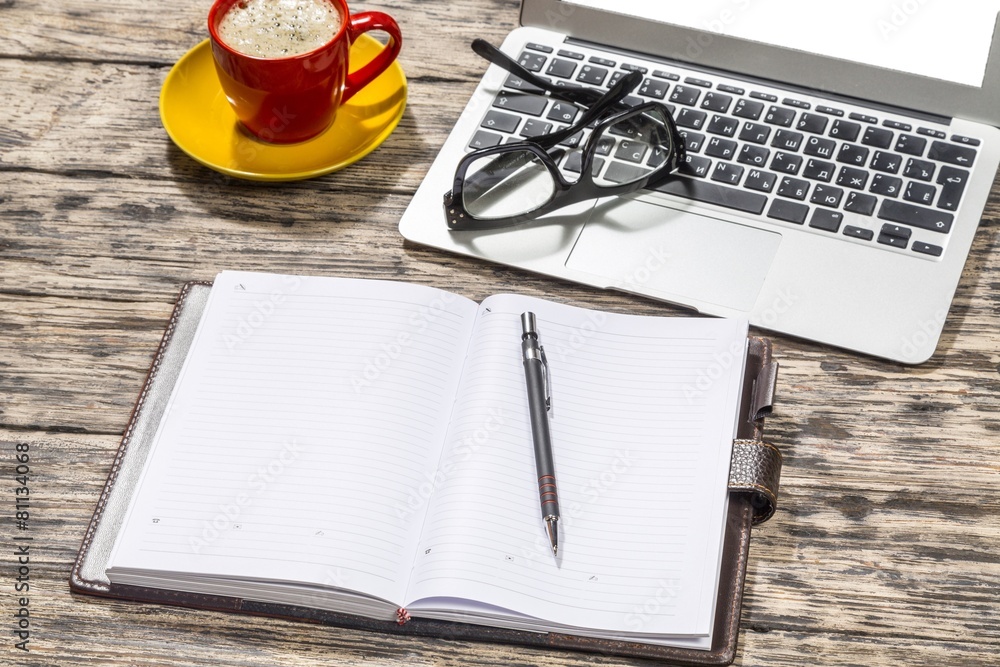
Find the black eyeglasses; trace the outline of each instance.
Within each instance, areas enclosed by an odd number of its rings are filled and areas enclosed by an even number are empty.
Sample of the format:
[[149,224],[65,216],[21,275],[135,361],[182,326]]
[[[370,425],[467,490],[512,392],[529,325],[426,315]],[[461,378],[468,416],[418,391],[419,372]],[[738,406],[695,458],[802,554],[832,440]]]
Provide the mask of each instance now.
[[625,75],[605,94],[586,88],[558,87],[528,72],[484,42],[486,50],[477,41],[474,46],[477,52],[554,97],[587,108],[569,127],[523,141],[475,150],[465,155],[457,168],[452,191],[444,196],[444,206],[449,229],[453,231],[494,229],[519,224],[580,201],[623,194],[662,183],[684,160],[684,145],[671,115],[664,105],[653,101],[629,107],[622,100],[642,82],[641,74],[634,72]]

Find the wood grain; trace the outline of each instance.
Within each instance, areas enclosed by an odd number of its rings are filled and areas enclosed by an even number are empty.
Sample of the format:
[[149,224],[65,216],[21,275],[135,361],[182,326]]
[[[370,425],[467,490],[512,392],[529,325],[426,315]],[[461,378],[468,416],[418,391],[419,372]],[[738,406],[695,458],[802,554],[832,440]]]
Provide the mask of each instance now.
[[[477,300],[496,292],[514,290],[579,305],[646,314],[691,314],[653,301],[542,278],[406,244],[396,232],[397,221],[484,69],[467,44],[476,35],[498,43],[518,19],[516,0],[394,1],[354,8],[385,10],[397,17],[407,38],[401,60],[410,84],[407,112],[387,143],[351,168],[319,179],[270,187],[228,179],[194,163],[170,142],[159,122],[156,98],[172,63],[203,37],[208,0],[153,4],[136,0],[0,1],[0,76],[6,94],[0,113],[0,459],[8,471],[15,441],[30,443],[33,459],[32,652],[15,652],[8,635],[0,647],[0,664],[181,666],[360,665],[642,665],[648,662],[454,641],[395,638],[284,621],[98,599],[70,594],[67,578],[124,427],[181,284],[230,268],[407,280],[451,289]],[[766,428],[785,456],[778,514],[754,533],[737,661],[738,665],[1000,665],[1000,458],[1000,188],[995,187],[935,357],[920,367],[905,367],[782,336],[772,336],[781,371],[778,409]],[[10,545],[12,523],[0,521],[0,545]],[[0,615],[7,618],[11,595],[0,596]],[[4,490],[3,516],[14,503]]]

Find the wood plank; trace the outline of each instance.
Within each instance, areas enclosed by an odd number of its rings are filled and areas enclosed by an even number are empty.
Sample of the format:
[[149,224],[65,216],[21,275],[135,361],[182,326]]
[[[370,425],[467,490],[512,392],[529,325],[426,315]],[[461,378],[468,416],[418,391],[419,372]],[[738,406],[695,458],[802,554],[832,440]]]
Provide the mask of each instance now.
[[[61,0],[57,3],[47,3],[40,0],[11,0],[0,4],[0,22],[5,28],[0,44],[0,57],[142,63],[168,65],[180,58],[187,49],[208,37],[207,16],[211,1],[181,0],[157,6],[154,14],[147,5],[131,0]],[[373,10],[384,11],[394,17],[401,27],[404,48],[400,57],[405,69],[411,77],[452,77],[451,63],[439,55],[469,53],[468,43],[475,36],[497,40],[518,24],[519,4],[518,0],[453,0],[447,3],[397,1],[350,2],[352,12]]]

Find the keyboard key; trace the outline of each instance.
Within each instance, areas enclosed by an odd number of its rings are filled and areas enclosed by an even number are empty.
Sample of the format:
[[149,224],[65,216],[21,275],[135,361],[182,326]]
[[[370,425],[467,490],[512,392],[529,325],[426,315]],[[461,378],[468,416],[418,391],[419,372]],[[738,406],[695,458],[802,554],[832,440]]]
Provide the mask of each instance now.
[[949,166],[943,166],[938,176],[937,183],[942,186],[942,191],[936,207],[946,210],[953,211],[957,209],[967,183],[969,176],[969,172]]
[[907,185],[903,197],[904,200],[929,206],[932,204],[937,193],[937,189],[932,185],[927,184],[914,181],[910,181]]
[[835,141],[818,137],[810,137],[806,143],[803,152],[809,155],[828,159],[832,159],[836,145]]
[[625,183],[635,181],[646,175],[650,170],[630,164],[626,164],[619,162],[612,162],[609,166],[604,175],[604,179],[616,183]]
[[883,174],[876,174],[868,191],[881,195],[895,198],[899,196],[903,181],[901,179]]
[[565,79],[572,77],[578,64],[570,60],[563,60],[556,57],[550,64],[546,71],[547,75]]
[[664,148],[657,146],[651,146],[650,156],[647,162],[648,167],[655,168],[661,165],[666,159],[668,155],[668,151]]
[[796,224],[803,224],[810,209],[808,206],[789,201],[778,199],[774,199],[767,213],[768,217]]
[[707,92],[702,102],[701,108],[715,112],[722,113],[726,113],[731,105],[733,98],[730,96],[714,92]]
[[578,147],[583,137],[583,130],[576,133],[559,142],[559,145],[571,148],[575,148]]
[[527,49],[534,50],[543,53],[553,53],[553,48],[549,46],[535,43],[528,43],[525,45]]
[[959,135],[952,135],[951,140],[955,142],[970,146],[979,146],[982,142],[978,139],[972,138]]
[[534,119],[527,119],[520,133],[520,136],[527,138],[542,136],[550,133],[553,127],[552,123]]
[[612,88],[626,73],[622,71],[615,71],[609,79],[605,85],[606,88]]
[[939,246],[917,241],[915,241],[911,249],[916,252],[937,257],[941,256],[943,252],[943,248]]
[[837,211],[833,211],[822,209],[816,209],[813,214],[808,226],[814,228],[833,233],[837,233],[843,220],[843,214]]
[[894,133],[889,130],[873,127],[868,127],[862,138],[862,143],[874,147],[886,149],[891,146]]
[[747,121],[743,123],[743,128],[740,133],[739,138],[744,141],[747,141],[758,144],[766,144],[771,132],[771,128],[761,124]]
[[849,142],[856,141],[861,129],[861,125],[847,121],[838,119],[834,121],[829,133],[829,136]]
[[789,151],[797,151],[804,139],[804,135],[800,133],[787,130],[778,130],[770,146]]
[[685,127],[695,129],[701,129],[707,117],[705,112],[685,108],[681,110],[679,114],[675,118],[676,124],[680,127]]
[[908,124],[898,121],[890,120],[888,119],[883,121],[882,125],[886,127],[906,132],[912,131],[912,127]]
[[836,171],[836,165],[832,163],[813,159],[809,159],[802,174],[806,178],[827,182],[831,181]]
[[585,56],[581,53],[564,50],[558,51],[558,55],[563,57],[570,58],[574,60],[583,60]]
[[738,146],[737,141],[728,140],[717,137],[712,137],[708,142],[705,152],[708,155],[729,160],[735,157]]
[[579,113],[579,109],[575,106],[567,102],[556,101],[551,108],[546,116],[547,119],[557,122],[564,123],[568,125],[573,123]]
[[[569,154],[563,166],[564,170],[576,173],[582,173],[582,153],[578,151],[574,151]],[[600,173],[606,161],[603,158],[595,157],[591,166],[591,173],[596,176]]]
[[872,124],[877,124],[878,119],[874,117],[859,113],[849,113],[849,119],[856,120]]
[[799,121],[796,127],[799,130],[816,134],[823,134],[827,127],[829,120],[827,117],[818,114],[810,113],[803,113],[800,117]]
[[802,109],[811,109],[811,104],[804,101],[791,98],[785,98],[782,102],[782,104]]
[[622,140],[615,152],[615,158],[637,164],[642,163],[646,155],[648,148],[648,144],[636,141]]
[[763,100],[770,102],[777,102],[778,99],[777,96],[771,94],[760,92],[754,91],[750,93],[750,97],[753,98]]
[[754,120],[758,120],[764,108],[764,103],[743,99],[739,99],[732,111],[732,115],[742,118]]
[[475,149],[490,147],[498,145],[502,142],[503,138],[502,136],[494,133],[480,130],[476,132],[469,146],[470,148]]
[[790,154],[781,152],[777,152],[771,163],[770,168],[775,171],[785,174],[797,175],[804,159],[800,156]]
[[850,164],[857,166],[865,166],[871,149],[861,146],[844,143],[841,148],[836,158],[838,162]]
[[540,72],[547,60],[546,56],[533,53],[522,52],[518,62],[521,66],[532,72]]
[[721,92],[730,93],[738,96],[745,94],[745,89],[725,84],[719,84],[715,87]]
[[525,81],[519,77],[512,74],[507,77],[504,86],[505,88],[534,93],[539,93],[543,92],[542,89],[532,84]]
[[878,213],[879,218],[919,228],[946,234],[950,232],[954,219],[951,214],[902,202],[884,199]]
[[726,183],[730,185],[738,185],[746,168],[738,165],[726,162],[718,162],[712,175],[712,180]]
[[928,136],[939,139],[945,139],[947,136],[945,132],[938,130],[927,128],[918,128],[917,133],[923,135]]
[[615,140],[611,137],[605,137],[607,136],[601,138],[598,142],[595,152],[598,155],[606,156],[610,154],[615,145]]
[[841,168],[836,182],[838,185],[863,191],[867,184],[870,173],[864,170],[846,166]]
[[904,134],[900,134],[895,145],[895,150],[898,152],[916,156],[922,155],[927,143],[926,139],[914,135]]
[[701,93],[701,89],[679,85],[674,87],[674,91],[670,97],[670,101],[685,106],[694,106],[700,97]]
[[712,163],[709,159],[694,155],[688,154],[679,167],[679,173],[700,178],[704,178],[708,173]]
[[964,167],[969,167],[973,164],[976,154],[974,149],[964,146],[936,141],[932,144],[927,156],[929,159],[946,162]]
[[684,82],[691,85],[703,87],[708,88],[712,88],[712,83],[709,81],[693,77],[685,77]]
[[877,241],[878,243],[902,249],[906,248],[908,244],[908,239],[889,235],[884,233],[879,235]]
[[648,72],[648,68],[628,63],[623,63],[621,66],[622,69],[631,72],[638,72],[644,75]]
[[608,59],[596,56],[591,56],[588,60],[589,62],[603,67],[612,68],[616,67],[616,62]]
[[598,86],[602,85],[609,71],[608,69],[597,66],[588,65],[584,65],[581,69],[576,81],[590,85]]
[[745,212],[753,214],[761,214],[767,201],[767,197],[763,195],[738,188],[734,188],[706,181],[697,181],[679,178],[673,178],[652,189],[657,191]]
[[896,154],[876,151],[874,155],[870,167],[875,170],[894,174],[898,173],[902,164],[902,157]]
[[652,76],[666,80],[677,81],[680,79],[679,75],[665,71],[661,70],[653,70]]
[[882,226],[880,233],[891,236],[908,240],[912,235],[912,230],[909,228],[894,224],[888,223]]
[[702,134],[688,131],[689,130],[681,130],[679,133],[684,141],[687,152],[692,153],[700,152],[706,140],[706,136]]
[[[628,95],[622,99],[622,103],[628,106],[632,107],[640,105],[646,102],[642,99],[633,95]],[[673,114],[673,112],[670,113]]]
[[762,147],[747,144],[743,146],[737,159],[739,162],[753,166],[760,167],[764,166],[767,162],[770,153],[769,149]]
[[733,118],[719,115],[715,115],[709,124],[708,128],[708,132],[726,136],[733,136],[739,127],[739,121]]
[[639,94],[648,97],[660,100],[664,99],[669,88],[669,84],[654,79],[646,78],[639,90]]
[[744,184],[746,188],[763,192],[771,192],[777,179],[776,175],[756,169],[750,169]]
[[784,108],[776,106],[771,106],[763,120],[769,124],[787,127],[791,126],[796,114],[794,110]]
[[508,133],[514,133],[519,126],[521,117],[490,110],[486,115],[480,126],[487,129]]
[[834,208],[839,207],[844,194],[844,190],[832,186],[817,184],[814,190],[813,195],[810,200],[812,203]]
[[844,205],[845,210],[862,215],[870,216],[874,213],[877,202],[877,198],[870,195],[854,192],[850,192]]
[[782,196],[804,201],[808,193],[810,185],[808,181],[787,177],[781,179],[777,193]]
[[518,92],[501,92],[494,101],[493,106],[499,108],[534,116],[540,116],[546,108],[548,102],[547,98]]
[[848,225],[844,228],[843,235],[867,241],[871,241],[875,233],[871,230],[862,228]]
[[840,109],[820,105],[816,107],[816,111],[822,113],[835,116],[844,116],[844,111]]
[[928,161],[912,158],[908,160],[903,173],[906,177],[930,182],[933,176],[937,166],[933,163]]

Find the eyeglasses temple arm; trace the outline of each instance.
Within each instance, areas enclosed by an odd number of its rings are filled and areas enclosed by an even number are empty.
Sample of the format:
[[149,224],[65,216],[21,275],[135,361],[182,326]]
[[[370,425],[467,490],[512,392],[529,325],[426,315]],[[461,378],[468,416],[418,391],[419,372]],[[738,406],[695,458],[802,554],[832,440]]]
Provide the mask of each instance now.
[[474,52],[488,61],[521,78],[527,82],[539,88],[548,92],[553,96],[575,104],[590,106],[600,98],[600,92],[581,87],[570,88],[557,86],[531,72],[488,42],[480,38],[476,38],[472,43],[471,47]]

